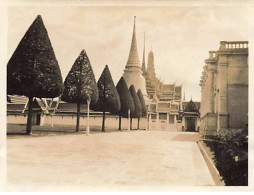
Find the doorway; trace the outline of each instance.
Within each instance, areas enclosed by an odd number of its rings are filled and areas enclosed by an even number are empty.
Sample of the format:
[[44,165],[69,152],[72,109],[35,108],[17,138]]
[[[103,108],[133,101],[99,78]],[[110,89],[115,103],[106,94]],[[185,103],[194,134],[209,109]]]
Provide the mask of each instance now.
[[196,118],[192,117],[187,117],[189,118],[186,118],[187,127],[186,131],[195,132],[196,130]]

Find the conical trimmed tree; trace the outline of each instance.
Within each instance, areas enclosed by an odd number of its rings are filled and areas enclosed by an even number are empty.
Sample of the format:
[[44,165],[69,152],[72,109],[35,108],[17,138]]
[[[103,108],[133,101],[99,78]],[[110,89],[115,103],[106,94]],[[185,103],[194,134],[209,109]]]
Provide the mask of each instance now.
[[137,118],[141,117],[142,111],[142,109],[140,101],[135,89],[134,85],[131,85],[129,89],[131,95],[134,103],[134,111],[131,115],[131,130],[132,128],[132,118]]
[[[147,108],[145,104],[145,102],[142,91],[139,89],[137,92],[137,94],[139,98],[141,104],[142,112],[141,117],[147,116]],[[139,128],[140,116],[138,119],[138,130]]]
[[123,77],[121,77],[116,86],[116,88],[118,92],[120,99],[121,104],[121,108],[119,112],[119,130],[121,130],[121,117],[123,117],[127,118],[128,117],[128,113],[129,109],[131,114],[132,113],[134,112],[134,103],[125,80]]
[[9,61],[7,65],[7,94],[12,95],[23,95],[29,97],[28,109],[27,126],[26,133],[29,134],[31,133],[32,125],[32,103],[34,97],[45,98],[53,98],[58,96],[62,93],[63,89],[63,83],[60,69],[51,44],[47,31],[43,23],[42,19],[40,15],[38,15],[21,40]]
[[[94,104],[98,101],[98,90],[94,74],[88,57],[85,51],[83,49],[80,54],[76,60],[75,61],[64,82],[64,90],[61,99],[64,101],[71,103],[77,103],[77,113],[76,132],[79,132],[80,110],[81,105],[83,102],[83,104],[87,103],[88,107],[88,114],[89,112],[89,108],[90,102],[92,106]],[[89,131],[89,127],[88,125],[87,132]]]
[[96,111],[100,111],[103,112],[102,129],[102,131],[105,131],[105,112],[116,113],[118,113],[120,109],[121,105],[120,104],[120,99],[117,91],[111,76],[108,66],[106,65],[97,83],[99,94],[99,98],[97,103],[96,104],[91,106],[91,110],[92,109]]

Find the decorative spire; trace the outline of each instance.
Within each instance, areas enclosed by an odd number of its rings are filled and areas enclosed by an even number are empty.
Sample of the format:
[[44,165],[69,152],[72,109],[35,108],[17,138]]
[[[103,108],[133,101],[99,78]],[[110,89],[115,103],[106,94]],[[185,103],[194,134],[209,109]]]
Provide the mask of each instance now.
[[134,16],[134,23],[133,32],[131,46],[129,55],[128,60],[126,65],[126,69],[128,67],[134,67],[132,66],[136,67],[141,68],[140,65],[139,57],[138,56],[138,52],[136,38],[136,16]]
[[142,70],[144,74],[146,72],[145,59],[145,31],[144,33],[144,44],[143,55],[142,66]]

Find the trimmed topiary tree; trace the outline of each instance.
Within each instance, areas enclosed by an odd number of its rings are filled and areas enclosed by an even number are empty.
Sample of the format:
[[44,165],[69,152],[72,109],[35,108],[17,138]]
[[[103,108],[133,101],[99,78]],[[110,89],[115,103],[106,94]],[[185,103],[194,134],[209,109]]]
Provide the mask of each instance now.
[[[88,57],[85,51],[83,49],[80,54],[76,60],[75,61],[64,82],[64,90],[63,94],[61,98],[64,101],[71,103],[77,103],[77,113],[76,132],[79,132],[80,110],[81,104],[83,103],[87,103],[88,109],[88,120],[89,122],[89,111],[90,103],[92,105],[96,103],[98,99],[98,90],[94,74]],[[86,133],[89,134],[89,123],[88,123]]]
[[99,93],[99,97],[98,101],[95,105],[91,105],[91,109],[95,110],[96,111],[102,111],[103,113],[102,127],[102,131],[105,131],[105,112],[116,113],[118,113],[120,109],[121,105],[120,104],[120,99],[117,91],[111,76],[108,66],[106,65],[97,83]]
[[131,85],[129,89],[131,95],[134,103],[134,111],[131,115],[131,130],[132,128],[132,118],[137,118],[141,117],[142,111],[142,109],[140,101],[135,89],[134,85]]
[[121,130],[121,117],[123,117],[127,118],[128,116],[128,110],[131,113],[135,112],[134,111],[134,103],[132,97],[130,93],[127,85],[124,78],[122,77],[121,77],[116,86],[116,88],[118,92],[120,98],[121,108],[119,112],[119,130]]
[[53,98],[58,96],[62,93],[63,89],[63,83],[60,69],[51,44],[47,31],[43,23],[42,19],[39,14],[27,31],[14,52],[7,65],[7,94],[12,95],[22,95],[27,96],[29,100],[28,105],[27,127],[26,132],[27,134],[31,134],[32,124],[32,103],[34,97],[45,98]]
[[[141,90],[139,89],[137,92],[137,94],[139,98],[141,105],[142,110],[141,108],[142,111],[141,112],[141,117],[143,117],[147,116],[147,107],[146,107],[144,98]],[[140,116],[139,118],[138,116],[138,130],[139,128]]]

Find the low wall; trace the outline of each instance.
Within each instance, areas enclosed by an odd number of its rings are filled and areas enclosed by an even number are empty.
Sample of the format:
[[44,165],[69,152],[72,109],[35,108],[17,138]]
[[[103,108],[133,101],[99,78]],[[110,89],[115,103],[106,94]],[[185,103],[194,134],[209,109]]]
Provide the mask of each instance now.
[[[56,115],[52,116],[48,115],[45,115],[41,121],[41,125],[45,126],[48,125],[52,126],[52,124],[55,125],[75,125],[77,117],[74,115],[66,116]],[[110,128],[114,128],[118,129],[119,123],[119,118],[120,117],[116,116],[107,115],[105,121],[105,126]],[[89,122],[90,126],[101,126],[102,124],[102,117],[100,116],[90,116],[89,118]],[[122,129],[128,129],[128,119],[126,118],[121,118],[121,125]],[[145,118],[141,118],[140,120],[139,129],[146,129],[146,123],[147,119]],[[87,123],[87,117],[82,117],[84,116],[80,117],[80,125],[86,125]],[[138,121],[138,119],[133,119],[132,122],[132,127],[133,129],[137,129]]]
[[165,123],[153,122],[149,122],[148,130],[153,130],[168,131],[178,131],[178,132],[182,131],[182,123],[171,124]]
[[7,124],[26,124],[27,120],[27,116],[25,115],[7,115]]
[[[68,115],[64,116],[60,115],[52,115],[54,116],[48,115],[43,115],[45,116],[41,116],[40,126],[44,126],[65,125],[75,125],[76,123],[76,116],[74,115]],[[10,124],[26,124],[27,120],[27,116],[25,115],[8,115],[7,118],[7,123]],[[118,116],[106,115],[105,124],[106,127],[110,128],[114,128],[118,129],[119,123],[119,118]],[[93,126],[101,126],[102,124],[102,117],[100,116],[90,116],[89,121],[90,125]],[[146,129],[147,127],[147,118],[140,118],[139,130],[140,129]],[[128,129],[128,120],[127,118],[123,118],[122,117],[121,122],[122,129]],[[80,125],[86,125],[87,123],[87,117],[80,117]],[[132,127],[133,129],[137,129],[138,121],[138,119],[133,119],[132,122]]]

